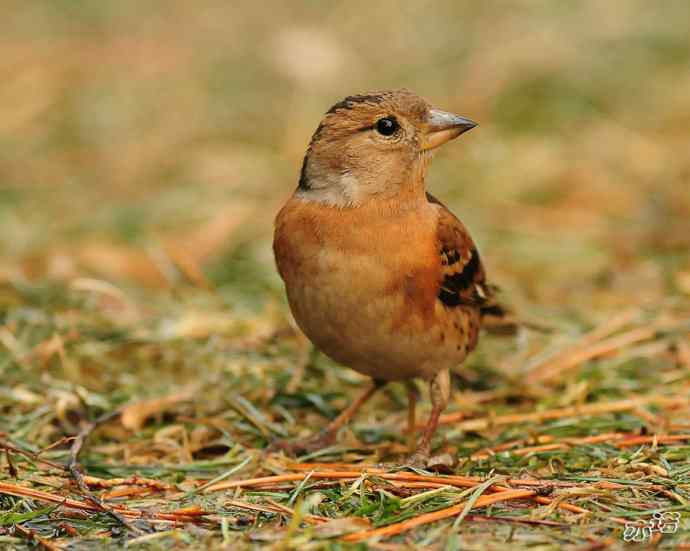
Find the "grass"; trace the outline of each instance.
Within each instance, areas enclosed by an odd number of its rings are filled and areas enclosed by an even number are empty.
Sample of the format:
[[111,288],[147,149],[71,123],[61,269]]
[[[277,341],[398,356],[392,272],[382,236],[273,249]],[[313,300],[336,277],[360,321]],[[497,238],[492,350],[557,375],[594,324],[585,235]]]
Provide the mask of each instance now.
[[[675,1],[653,9],[643,2],[522,3],[340,4],[289,3],[272,5],[270,18],[258,3],[209,1],[145,6],[132,2],[9,2],[0,61],[0,359],[0,547],[59,549],[288,548],[307,549],[622,549],[625,522],[647,522],[655,511],[682,513],[678,531],[652,536],[658,548],[687,548],[690,489],[690,161],[687,154],[690,94],[687,4]],[[372,401],[333,447],[299,459],[265,452],[274,438],[311,435],[358,393],[365,379],[315,352],[292,324],[270,253],[272,216],[296,183],[303,150],[322,113],[345,94],[373,88],[409,86],[437,105],[475,118],[482,126],[437,155],[428,186],[462,217],[479,243],[492,279],[528,326],[513,337],[483,336],[479,348],[453,378],[453,396],[433,448],[459,459],[449,475],[403,470],[405,389],[393,384]],[[114,411],[118,415],[91,433],[80,455],[89,492],[80,490],[65,470],[75,436],[91,421]]]

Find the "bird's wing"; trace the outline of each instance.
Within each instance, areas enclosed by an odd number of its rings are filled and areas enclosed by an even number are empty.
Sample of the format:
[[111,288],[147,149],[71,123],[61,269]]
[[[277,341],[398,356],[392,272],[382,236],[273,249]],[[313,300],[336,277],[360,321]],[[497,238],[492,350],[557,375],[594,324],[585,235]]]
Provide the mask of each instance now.
[[478,251],[468,231],[459,219],[448,210],[443,204],[430,194],[426,193],[429,202],[438,205],[439,212],[437,232],[438,245],[441,263],[441,277],[439,283],[438,298],[446,307],[473,306],[479,308],[483,316],[488,315],[502,317],[507,311],[494,299],[495,287],[487,282],[484,268]]

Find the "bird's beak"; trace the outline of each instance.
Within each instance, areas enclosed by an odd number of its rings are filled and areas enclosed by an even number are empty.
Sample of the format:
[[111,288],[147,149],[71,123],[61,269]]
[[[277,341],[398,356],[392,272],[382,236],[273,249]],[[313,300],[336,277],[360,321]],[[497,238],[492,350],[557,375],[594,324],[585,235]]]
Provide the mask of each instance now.
[[455,114],[439,110],[431,109],[427,123],[426,130],[422,139],[422,150],[428,150],[433,149],[453,139],[477,126],[477,124],[471,120]]

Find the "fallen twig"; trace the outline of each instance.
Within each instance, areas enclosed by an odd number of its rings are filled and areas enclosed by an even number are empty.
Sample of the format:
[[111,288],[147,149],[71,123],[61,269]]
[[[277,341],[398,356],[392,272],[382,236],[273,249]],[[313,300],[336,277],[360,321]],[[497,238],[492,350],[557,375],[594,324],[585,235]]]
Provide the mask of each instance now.
[[6,452],[21,455],[30,459],[35,462],[44,464],[64,472],[67,468],[63,465],[43,458],[38,454],[20,448],[0,439],[0,449],[4,449]]
[[[387,473],[380,469],[370,471],[371,476],[390,481],[402,481],[436,483],[453,486],[464,487],[474,487],[482,480],[458,476],[445,476],[441,477],[420,475],[409,473]],[[304,480],[310,474],[306,472],[277,475],[248,479],[221,482],[209,487],[204,491],[208,493],[242,487],[268,486],[283,482]],[[354,471],[314,471],[309,477],[313,479],[332,479],[355,480],[361,476],[363,471],[359,470]]]
[[94,421],[87,424],[79,433],[74,440],[70,449],[70,454],[67,468],[81,492],[97,509],[108,514],[133,533],[138,534],[143,534],[144,532],[138,528],[130,524],[118,511],[106,504],[89,490],[82,468],[78,460],[84,445],[90,434],[100,425],[120,415],[120,411],[106,413]]
[[[22,486],[0,482],[0,494],[12,495],[18,497],[27,497],[49,503],[55,503],[67,508],[93,512],[102,511],[101,507],[89,501],[82,501],[56,495]],[[202,517],[209,515],[210,513],[202,510],[197,506],[179,509],[168,512],[151,512],[128,509],[120,505],[112,505],[111,509],[116,511],[120,516],[137,519],[155,520],[169,522],[196,522]]]

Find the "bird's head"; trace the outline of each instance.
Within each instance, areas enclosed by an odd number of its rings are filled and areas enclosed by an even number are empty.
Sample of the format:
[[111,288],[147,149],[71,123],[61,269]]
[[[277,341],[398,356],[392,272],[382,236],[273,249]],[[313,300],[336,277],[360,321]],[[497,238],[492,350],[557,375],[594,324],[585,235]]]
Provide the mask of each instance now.
[[373,92],[348,97],[333,106],[327,113],[313,136],[305,157],[297,193],[303,198],[342,208],[358,206],[372,198],[394,198],[400,195],[423,195],[425,171],[433,149],[477,126],[472,120],[450,113],[434,109],[423,99],[409,91],[399,90]]

